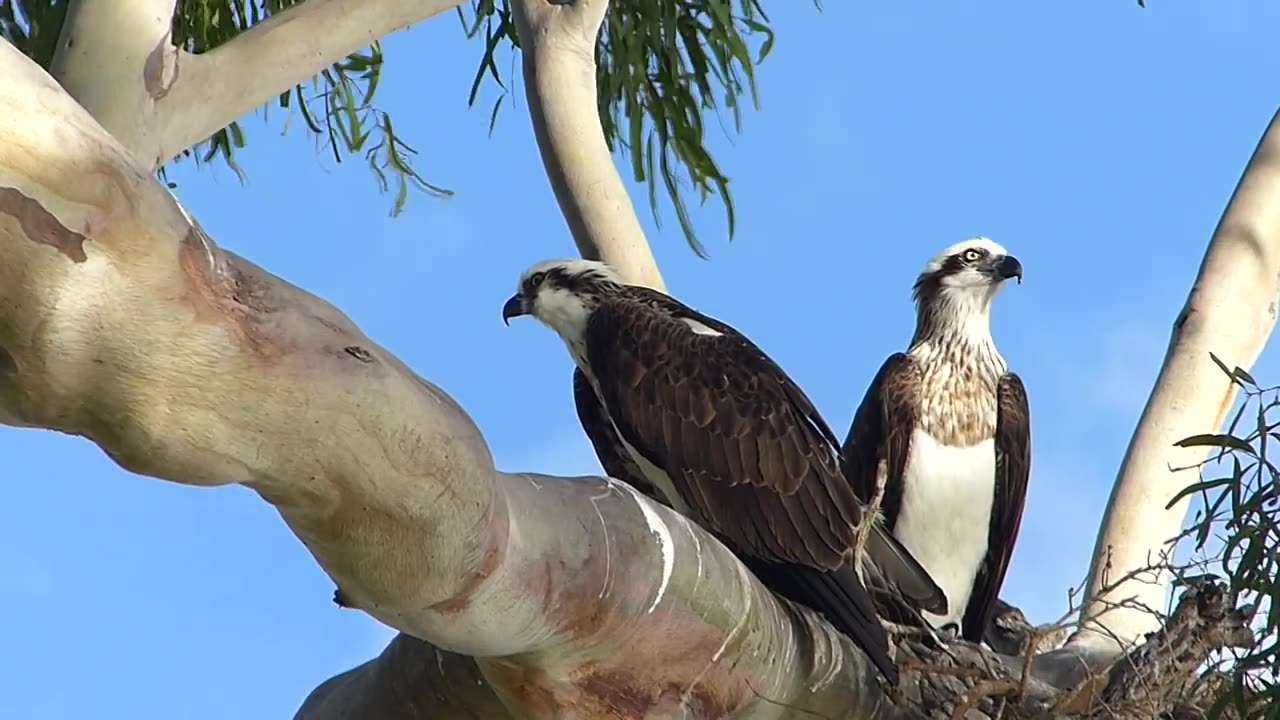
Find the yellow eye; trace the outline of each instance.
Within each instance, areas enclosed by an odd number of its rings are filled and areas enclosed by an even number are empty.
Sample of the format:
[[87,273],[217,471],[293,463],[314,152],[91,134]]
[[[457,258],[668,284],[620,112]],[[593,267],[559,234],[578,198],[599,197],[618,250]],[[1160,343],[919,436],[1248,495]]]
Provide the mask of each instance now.
[[981,250],[970,248],[972,249],[965,250],[962,256],[965,261],[970,262],[974,262],[978,260],[983,256],[983,252]]
[[545,277],[545,272],[537,272],[529,278],[530,286],[536,288],[541,284]]

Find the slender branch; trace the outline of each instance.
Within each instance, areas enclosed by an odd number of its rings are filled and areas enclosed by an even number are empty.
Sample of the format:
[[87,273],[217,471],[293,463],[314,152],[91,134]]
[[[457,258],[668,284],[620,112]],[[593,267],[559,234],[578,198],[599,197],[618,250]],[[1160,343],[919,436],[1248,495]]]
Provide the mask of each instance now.
[[597,717],[622,707],[629,717],[670,716],[688,707],[695,717],[791,708],[828,717],[873,716],[886,701],[863,654],[812,614],[776,600],[709,534],[667,508],[658,506],[613,480],[499,473],[475,424],[455,402],[368,338],[339,310],[215,244],[151,175],[43,71],[6,42],[0,50],[0,346],[0,423],[57,430],[90,439],[122,467],[137,473],[191,485],[243,484],[271,503],[340,590],[345,603],[400,631],[452,652],[470,655],[504,704],[520,717]]
[[[69,6],[50,68],[51,75],[74,97],[145,167],[156,167],[160,164],[155,139],[159,126],[155,111],[155,104],[172,90],[179,75],[178,53],[171,43],[171,24],[176,0],[77,0]],[[202,105],[209,105],[209,99],[205,97]]]
[[182,72],[171,91],[160,101],[159,110],[164,119],[158,140],[160,164],[285,91],[315,75],[320,70],[380,38],[460,5],[463,0],[310,0],[291,7],[254,26],[223,45],[201,55],[182,54]]
[[608,4],[606,0],[514,0],[513,9],[521,46],[526,93],[533,126],[546,172],[572,235],[583,257],[604,260],[619,270],[629,282],[666,290],[650,247],[606,143],[598,115],[594,48]]
[[1228,365],[1248,369],[1256,360],[1275,326],[1280,274],[1280,116],[1278,112],[1261,139],[1213,235],[1188,300],[1175,321],[1165,360],[1122,464],[1097,539],[1082,616],[1084,624],[1067,645],[1102,663],[1158,628],[1157,610],[1164,607],[1171,576],[1166,570],[1118,584],[1106,592],[1099,592],[1109,580],[1149,564],[1150,558],[1164,555],[1185,521],[1190,497],[1164,510],[1176,493],[1196,479],[1194,473],[1173,470],[1195,466],[1204,458],[1207,449],[1173,447],[1179,439],[1219,429],[1234,401],[1236,388],[1210,358],[1212,352]]

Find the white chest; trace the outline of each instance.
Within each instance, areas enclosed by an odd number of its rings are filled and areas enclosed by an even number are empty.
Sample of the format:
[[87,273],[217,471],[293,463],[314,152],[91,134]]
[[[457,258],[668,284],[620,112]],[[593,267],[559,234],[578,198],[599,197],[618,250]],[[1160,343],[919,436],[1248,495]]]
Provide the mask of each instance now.
[[[649,461],[642,455],[627,441],[610,416],[609,422],[628,453],[638,466],[644,475],[663,495],[676,511],[687,517],[692,517],[690,507],[677,491],[668,474]],[[603,405],[603,400],[596,380],[585,360],[585,353],[578,354],[572,343],[568,343],[571,354]]]
[[926,613],[926,617],[937,626],[960,621],[968,604],[976,574],[987,552],[989,527],[995,488],[995,456],[993,440],[989,439],[965,448],[950,447],[940,444],[924,431],[916,430],[912,435],[910,457],[904,474],[901,506],[894,530],[895,535],[925,568],[944,591],[948,600],[948,612],[945,617]]

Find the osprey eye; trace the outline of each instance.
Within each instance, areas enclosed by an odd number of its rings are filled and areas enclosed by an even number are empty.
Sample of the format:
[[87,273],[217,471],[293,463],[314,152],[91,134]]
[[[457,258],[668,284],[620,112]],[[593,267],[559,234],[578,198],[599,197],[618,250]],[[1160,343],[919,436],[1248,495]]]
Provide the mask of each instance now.
[[538,272],[529,277],[529,284],[535,288],[541,284],[545,278],[545,272]]
[[965,251],[962,255],[963,259],[968,262],[975,262],[983,256],[983,251],[972,248]]

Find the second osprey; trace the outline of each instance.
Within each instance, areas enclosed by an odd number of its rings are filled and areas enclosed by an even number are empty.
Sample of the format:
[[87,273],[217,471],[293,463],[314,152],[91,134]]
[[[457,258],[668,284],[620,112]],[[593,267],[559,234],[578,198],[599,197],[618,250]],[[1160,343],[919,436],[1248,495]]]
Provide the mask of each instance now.
[[[887,636],[851,556],[864,512],[840,467],[837,438],[801,389],[769,357],[736,330],[657,291],[627,284],[606,264],[582,260],[554,260],[536,264],[522,275],[518,292],[503,306],[503,320],[528,313],[553,329],[566,344],[580,372],[575,372],[575,395],[582,423],[608,472],[657,497],[718,536],[771,590],[819,611],[860,646],[890,682],[897,682],[897,668],[889,656]],[[891,535],[873,524],[865,549],[877,574],[918,607],[946,612],[941,589]]]
[[882,521],[941,585],[947,597],[949,611],[924,617],[939,628],[957,627],[963,639],[981,643],[1006,573],[1019,530],[1030,468],[1029,410],[1025,388],[996,349],[989,327],[991,303],[1005,279],[1022,277],[1021,263],[989,238],[978,237],[950,246],[930,261],[915,283],[913,293],[917,308],[916,330],[907,352],[892,354],[878,372],[857,411],[842,452],[845,474],[868,501],[879,483],[883,486]]

